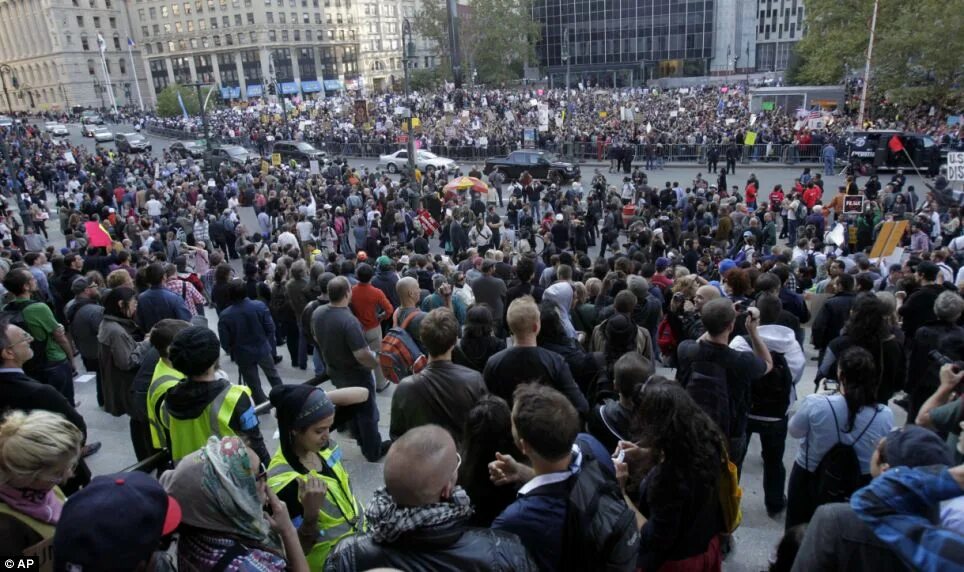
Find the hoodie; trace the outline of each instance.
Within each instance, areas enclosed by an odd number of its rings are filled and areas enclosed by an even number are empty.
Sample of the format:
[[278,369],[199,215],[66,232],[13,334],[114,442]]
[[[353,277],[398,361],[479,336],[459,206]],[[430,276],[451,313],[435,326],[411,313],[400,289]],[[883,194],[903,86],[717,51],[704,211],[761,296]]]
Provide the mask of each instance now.
[[[796,400],[795,387],[803,375],[806,362],[806,358],[800,345],[796,338],[793,330],[785,326],[777,325],[761,325],[758,330],[760,336],[769,351],[779,353],[783,355],[792,373],[793,386],[790,393],[790,407]],[[745,337],[737,336],[730,343],[730,347],[735,350],[753,352],[752,347]]]
[[[228,379],[219,378],[212,382],[199,382],[188,379],[183,380],[169,390],[165,396],[166,407],[171,416],[180,420],[194,419],[200,416],[204,410],[230,383]],[[267,461],[270,457],[267,451],[256,415],[254,411],[254,406],[246,393],[238,401],[228,426],[238,435],[244,437],[246,444],[252,448],[260,459]]]
[[552,303],[558,309],[561,321],[567,335],[573,339],[577,339],[577,333],[572,323],[570,315],[570,309],[572,305],[573,297],[573,290],[571,285],[567,282],[558,282],[548,287],[543,294],[543,301]]

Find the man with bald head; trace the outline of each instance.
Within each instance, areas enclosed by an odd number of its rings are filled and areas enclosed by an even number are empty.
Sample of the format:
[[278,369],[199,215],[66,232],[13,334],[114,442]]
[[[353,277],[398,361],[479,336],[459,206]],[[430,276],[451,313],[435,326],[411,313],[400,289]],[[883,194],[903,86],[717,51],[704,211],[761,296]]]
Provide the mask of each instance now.
[[424,314],[420,309],[421,288],[415,278],[409,276],[399,279],[396,286],[399,302],[399,306],[393,316],[393,327],[402,326],[418,345],[422,352],[426,353],[421,340],[420,329]]
[[454,441],[447,431],[436,425],[425,425],[410,430],[394,442],[385,459],[384,472],[385,486],[377,490],[366,512],[368,534],[345,537],[328,556],[326,570],[344,572],[385,568],[408,570],[473,570],[490,569],[534,571],[538,568],[516,536],[508,532],[465,526],[474,509],[467,494],[457,483],[461,460]]
[[349,307],[351,300],[351,287],[347,278],[340,276],[330,280],[326,288],[330,303],[316,308],[311,317],[311,330],[317,347],[321,352],[329,374],[336,388],[361,387],[369,390],[368,401],[356,407],[350,423],[364,455],[369,462],[374,462],[383,457],[390,443],[381,439],[378,427],[379,414],[375,400],[375,383],[372,370],[378,366],[377,358],[368,345],[361,324]]

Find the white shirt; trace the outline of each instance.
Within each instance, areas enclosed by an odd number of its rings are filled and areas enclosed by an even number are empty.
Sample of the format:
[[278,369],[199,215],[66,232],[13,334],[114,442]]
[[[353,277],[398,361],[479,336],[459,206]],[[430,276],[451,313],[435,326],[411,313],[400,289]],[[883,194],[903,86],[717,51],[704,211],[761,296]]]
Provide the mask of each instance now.
[[518,495],[523,496],[540,487],[551,484],[567,480],[570,476],[578,472],[581,466],[582,458],[582,453],[578,445],[573,444],[572,449],[572,459],[567,470],[536,476],[518,490]]
[[161,216],[161,211],[162,203],[155,198],[149,199],[145,205],[149,216],[156,217]]

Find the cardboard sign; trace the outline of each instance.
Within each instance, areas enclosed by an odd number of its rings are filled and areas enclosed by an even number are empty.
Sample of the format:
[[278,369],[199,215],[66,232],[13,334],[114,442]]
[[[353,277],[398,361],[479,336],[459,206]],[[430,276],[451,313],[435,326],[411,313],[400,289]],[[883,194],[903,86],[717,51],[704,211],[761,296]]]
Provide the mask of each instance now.
[[279,153],[272,153],[271,156],[271,162],[273,166],[280,166],[282,162],[281,154]]
[[906,219],[899,221],[890,221],[884,222],[870,253],[870,259],[876,259],[882,257],[888,257],[893,253],[907,229],[909,223]]
[[949,152],[947,159],[947,177],[949,181],[964,181],[964,152]]
[[319,164],[318,160],[309,160],[309,170],[310,174],[315,175],[320,174]]
[[864,197],[861,195],[848,195],[844,197],[843,214],[860,214],[863,210],[863,205]]
[[744,145],[755,145],[757,137],[757,133],[752,131],[748,131],[745,136],[744,141]]
[[264,175],[268,174],[270,166],[268,162],[263,160],[261,162],[261,174]]

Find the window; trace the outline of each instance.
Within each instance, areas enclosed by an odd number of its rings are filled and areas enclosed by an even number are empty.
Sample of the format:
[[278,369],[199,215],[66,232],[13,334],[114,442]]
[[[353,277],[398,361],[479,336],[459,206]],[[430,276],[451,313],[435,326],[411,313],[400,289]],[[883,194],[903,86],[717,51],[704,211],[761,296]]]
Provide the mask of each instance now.
[[148,43],[145,44],[146,52],[149,56],[150,55],[153,53],[153,49],[152,44]]
[[204,9],[203,7],[204,5],[204,0],[196,0],[195,5],[196,12],[199,14],[203,13]]
[[192,51],[198,49],[198,43],[197,38],[191,38],[189,43],[191,47]]
[[180,14],[180,5],[175,3],[176,4],[172,4],[171,9],[171,13],[174,17],[178,17]]
[[331,25],[333,22],[333,17],[331,13],[327,13],[326,16],[326,24]]
[[218,29],[218,22],[216,17],[212,17],[211,19],[210,17],[210,27],[213,31],[214,30]]
[[89,42],[87,37],[85,33],[84,35],[81,36],[81,42],[82,48],[85,52],[89,50]]
[[182,31],[182,23],[180,22],[175,22],[174,27],[175,32],[177,33],[181,33]]
[[231,34],[226,34],[225,37],[225,44],[229,46],[234,44],[233,37]]
[[164,33],[166,34],[170,34],[172,30],[171,25],[172,24],[166,23],[164,24],[163,25]]
[[227,9],[227,1],[225,0],[219,0],[219,5],[221,10],[223,11]]
[[327,35],[329,40],[334,40],[335,38],[335,31],[330,29],[328,30],[327,31]]
[[145,26],[141,26],[142,36],[146,38],[147,37],[149,37],[149,30],[148,26],[144,25]]
[[183,7],[183,11],[185,15],[191,15],[193,11],[193,5],[189,2],[184,2]]
[[186,23],[186,28],[188,32],[194,32],[195,25],[193,20],[188,20]]
[[244,6],[247,8],[251,8],[252,6],[252,0],[244,0]]
[[168,52],[175,52],[176,50],[175,44],[173,40],[168,40],[167,45]]
[[165,4],[165,6],[161,6],[160,11],[161,17],[163,18],[167,18],[168,16],[168,8]]
[[126,75],[126,64],[125,60],[122,58],[118,60],[118,61],[120,73],[122,75]]
[[234,17],[234,25],[237,26],[241,26],[242,24],[242,18],[241,14],[235,14]]
[[278,12],[278,20],[280,24],[287,24],[286,13],[282,12]]
[[76,18],[78,27],[83,28],[84,26],[84,20],[83,16],[78,15]]
[[314,15],[314,23],[319,25],[322,23],[321,20],[321,14],[316,12]]
[[204,49],[209,48],[210,46],[208,37],[202,37],[201,40],[201,44]]
[[250,42],[253,43],[257,43],[258,40],[257,33],[258,32],[252,31],[249,34]]
[[152,27],[152,32],[155,36],[159,34],[160,32],[160,28],[158,24],[153,24]]
[[202,19],[198,21],[198,27],[199,31],[202,31],[207,29],[207,21]]
[[229,28],[230,26],[230,17],[228,16],[223,16],[222,19],[222,27],[225,28]]
[[289,41],[289,33],[287,29],[282,30],[281,38],[282,36],[282,41],[285,42]]
[[221,41],[220,36],[216,35],[214,36],[213,37],[213,43],[215,47],[220,47],[221,45]]
[[111,9],[112,7],[112,5],[111,0],[105,0],[105,8],[107,9]]
[[250,12],[246,14],[247,24],[251,25],[255,24],[255,19],[254,14]]
[[269,41],[274,42],[277,40],[276,34],[276,30],[270,30],[269,33]]
[[337,16],[337,22],[338,24],[342,24],[343,22],[343,17],[341,13],[338,13]]
[[294,41],[298,42],[301,38],[300,35],[300,31],[296,29],[296,30],[293,31],[293,37]]
[[88,58],[87,63],[88,71],[89,75],[95,75],[95,71],[94,60]]
[[240,32],[237,35],[237,41],[238,45],[243,45],[244,43],[244,34]]
[[115,35],[113,38],[113,42],[115,50],[120,50],[120,41],[119,36]]
[[274,17],[273,12],[266,12],[266,22],[269,23],[273,23],[274,21]]
[[314,8],[318,8],[319,6],[319,0],[312,0],[312,4]]
[[302,23],[305,24],[309,24],[310,22],[310,17],[309,13],[305,12],[302,16]]
[[157,42],[156,45],[156,51],[158,54],[162,54],[163,52],[163,43],[159,42]]

